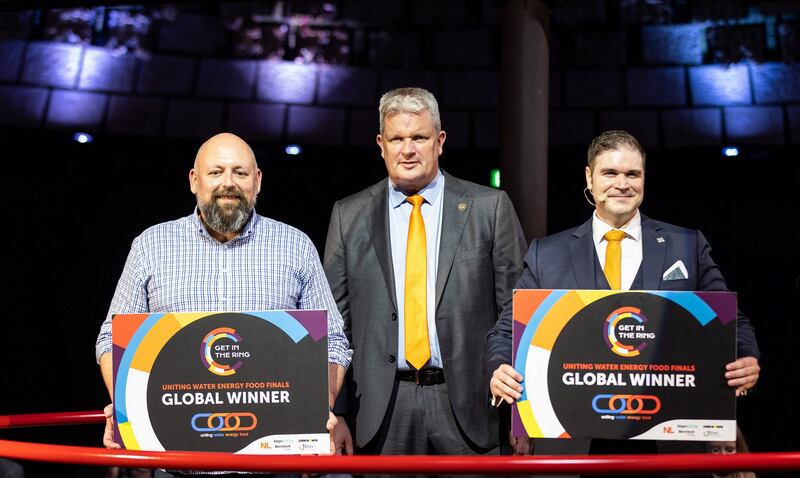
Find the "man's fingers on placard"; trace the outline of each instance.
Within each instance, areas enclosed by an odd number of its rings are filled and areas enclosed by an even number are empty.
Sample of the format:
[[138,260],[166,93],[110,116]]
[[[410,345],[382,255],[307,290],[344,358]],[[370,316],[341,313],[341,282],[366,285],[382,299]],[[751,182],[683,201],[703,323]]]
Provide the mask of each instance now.
[[110,417],[107,418],[102,440],[103,444],[106,448],[115,449],[121,448],[121,446],[113,441],[114,436],[113,427],[113,421]]
[[503,392],[507,395],[512,397],[515,399],[517,399],[521,397],[521,393],[514,387],[508,387],[510,386],[504,384],[502,388]]
[[726,364],[726,378],[733,378],[760,373],[760,368],[758,361],[755,357],[742,357],[733,362]]
[[734,386],[745,385],[752,385],[756,383],[758,378],[758,374],[751,374],[749,375],[730,380],[728,381]]
[[499,377],[493,377],[492,382],[492,390],[497,395],[509,394],[518,393],[517,386],[519,385],[514,381],[509,379],[506,381]]
[[505,401],[510,404],[521,396],[519,392],[500,381],[496,379],[492,379],[494,383],[491,389],[493,395],[499,397]]
[[757,367],[748,367],[734,371],[726,373],[726,377],[733,378],[746,378],[757,379],[760,372],[760,368],[756,366]]
[[500,383],[517,391],[522,391],[522,387],[520,383],[521,377],[519,381],[513,376],[510,375],[499,369],[493,374],[493,378]]
[[498,370],[503,374],[512,378],[515,382],[520,382],[523,380],[523,376],[518,372],[511,365],[506,364],[499,366]]
[[[753,387],[757,383],[758,375],[750,375],[745,377],[734,379],[728,380],[727,384],[731,387],[736,387],[738,393],[738,389],[746,390]],[[737,393],[737,397],[741,394]]]
[[518,392],[521,392],[523,388],[521,384],[517,381],[511,378],[506,376],[501,379],[503,385],[509,388]]
[[757,370],[753,367],[743,367],[745,368],[740,368],[727,371],[725,375],[726,378],[731,379],[743,377],[751,375]]

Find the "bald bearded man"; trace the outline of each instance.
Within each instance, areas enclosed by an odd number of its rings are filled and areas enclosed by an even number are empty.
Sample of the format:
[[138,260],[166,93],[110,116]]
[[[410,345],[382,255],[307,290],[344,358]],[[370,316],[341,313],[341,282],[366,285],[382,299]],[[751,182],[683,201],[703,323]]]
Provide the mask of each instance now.
[[[102,375],[111,396],[112,390],[111,322],[114,314],[119,313],[310,309],[325,309],[328,313],[329,403],[332,407],[350,360],[351,353],[343,328],[343,321],[331,294],[316,248],[305,234],[290,226],[257,214],[254,209],[263,178],[252,149],[241,138],[229,133],[221,133],[212,137],[200,147],[189,175],[190,189],[198,201],[194,212],[188,216],[150,227],[134,240],[110,307],[96,343],[96,354]],[[112,409],[110,405],[106,408],[107,424],[103,443],[109,448],[120,448],[113,440]],[[332,429],[337,419],[331,415],[327,428]]]

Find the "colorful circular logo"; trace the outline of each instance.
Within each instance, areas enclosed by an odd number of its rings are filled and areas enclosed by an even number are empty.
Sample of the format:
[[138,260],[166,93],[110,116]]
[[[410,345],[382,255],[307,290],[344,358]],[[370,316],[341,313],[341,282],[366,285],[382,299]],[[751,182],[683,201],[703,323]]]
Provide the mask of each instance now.
[[[217,359],[228,359],[237,356],[238,344],[241,338],[233,328],[225,327],[219,327],[209,332],[202,341],[201,346],[201,359],[203,364],[208,370],[216,375],[223,376],[229,376],[235,374],[237,369],[242,365],[241,359],[232,365],[225,364],[217,362]],[[225,339],[230,340],[233,344],[217,344],[216,342]]]
[[[637,346],[627,345],[623,341],[643,339],[651,339],[655,338],[652,333],[645,330],[645,324],[648,320],[641,312],[640,308],[632,307],[620,307],[609,314],[604,323],[604,336],[605,342],[612,352],[623,357],[636,357],[648,344],[643,341]],[[635,323],[620,323],[627,319],[632,319]]]

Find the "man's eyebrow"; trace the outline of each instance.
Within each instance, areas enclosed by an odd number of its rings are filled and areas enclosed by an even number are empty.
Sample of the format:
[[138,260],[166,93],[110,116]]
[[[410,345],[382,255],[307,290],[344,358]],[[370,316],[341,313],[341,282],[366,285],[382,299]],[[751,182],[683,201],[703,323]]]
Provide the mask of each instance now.
[[610,167],[603,167],[598,169],[602,173],[609,172],[624,171],[625,173],[629,173],[633,172],[640,173],[644,170],[640,168],[627,168],[629,169]]

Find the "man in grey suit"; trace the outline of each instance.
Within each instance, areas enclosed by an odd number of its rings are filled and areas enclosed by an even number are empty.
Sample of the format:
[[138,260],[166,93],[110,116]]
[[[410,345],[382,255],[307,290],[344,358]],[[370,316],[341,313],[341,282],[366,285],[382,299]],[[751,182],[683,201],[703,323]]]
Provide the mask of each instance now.
[[[512,204],[504,192],[464,181],[440,171],[438,162],[447,135],[442,129],[436,100],[430,92],[419,88],[400,88],[387,93],[380,99],[378,143],[389,177],[360,192],[337,202],[333,209],[325,248],[324,267],[354,351],[347,396],[351,421],[355,424],[355,445],[360,452],[390,454],[466,454],[487,453],[498,449],[498,412],[489,406],[483,367],[484,335],[494,324],[520,273],[526,243]],[[339,447],[351,452],[347,427],[342,419],[334,432]],[[422,344],[424,355],[408,347]],[[415,235],[422,227],[423,239]]]
[[[644,197],[645,153],[636,139],[625,131],[606,131],[593,140],[588,150],[588,164],[585,169],[586,191],[594,198],[595,212],[589,220],[580,226],[532,242],[525,258],[523,274],[514,289],[600,289],[647,290],[724,291],[728,286],[710,255],[710,246],[700,231],[680,227],[650,219],[638,211]],[[497,323],[487,336],[487,369],[491,375],[487,378],[493,398],[511,403],[520,397],[522,376],[511,367],[511,334],[512,308],[509,302]],[[760,369],[758,363],[759,351],[752,325],[740,311],[737,318],[737,360],[726,365],[725,379],[738,396],[746,394],[757,382]],[[535,440],[534,454],[583,453],[590,452],[590,440]],[[611,279],[606,262],[615,233],[620,233],[618,238],[620,257],[616,278]],[[619,281],[615,288],[609,284]],[[592,443],[593,451],[600,449]]]

